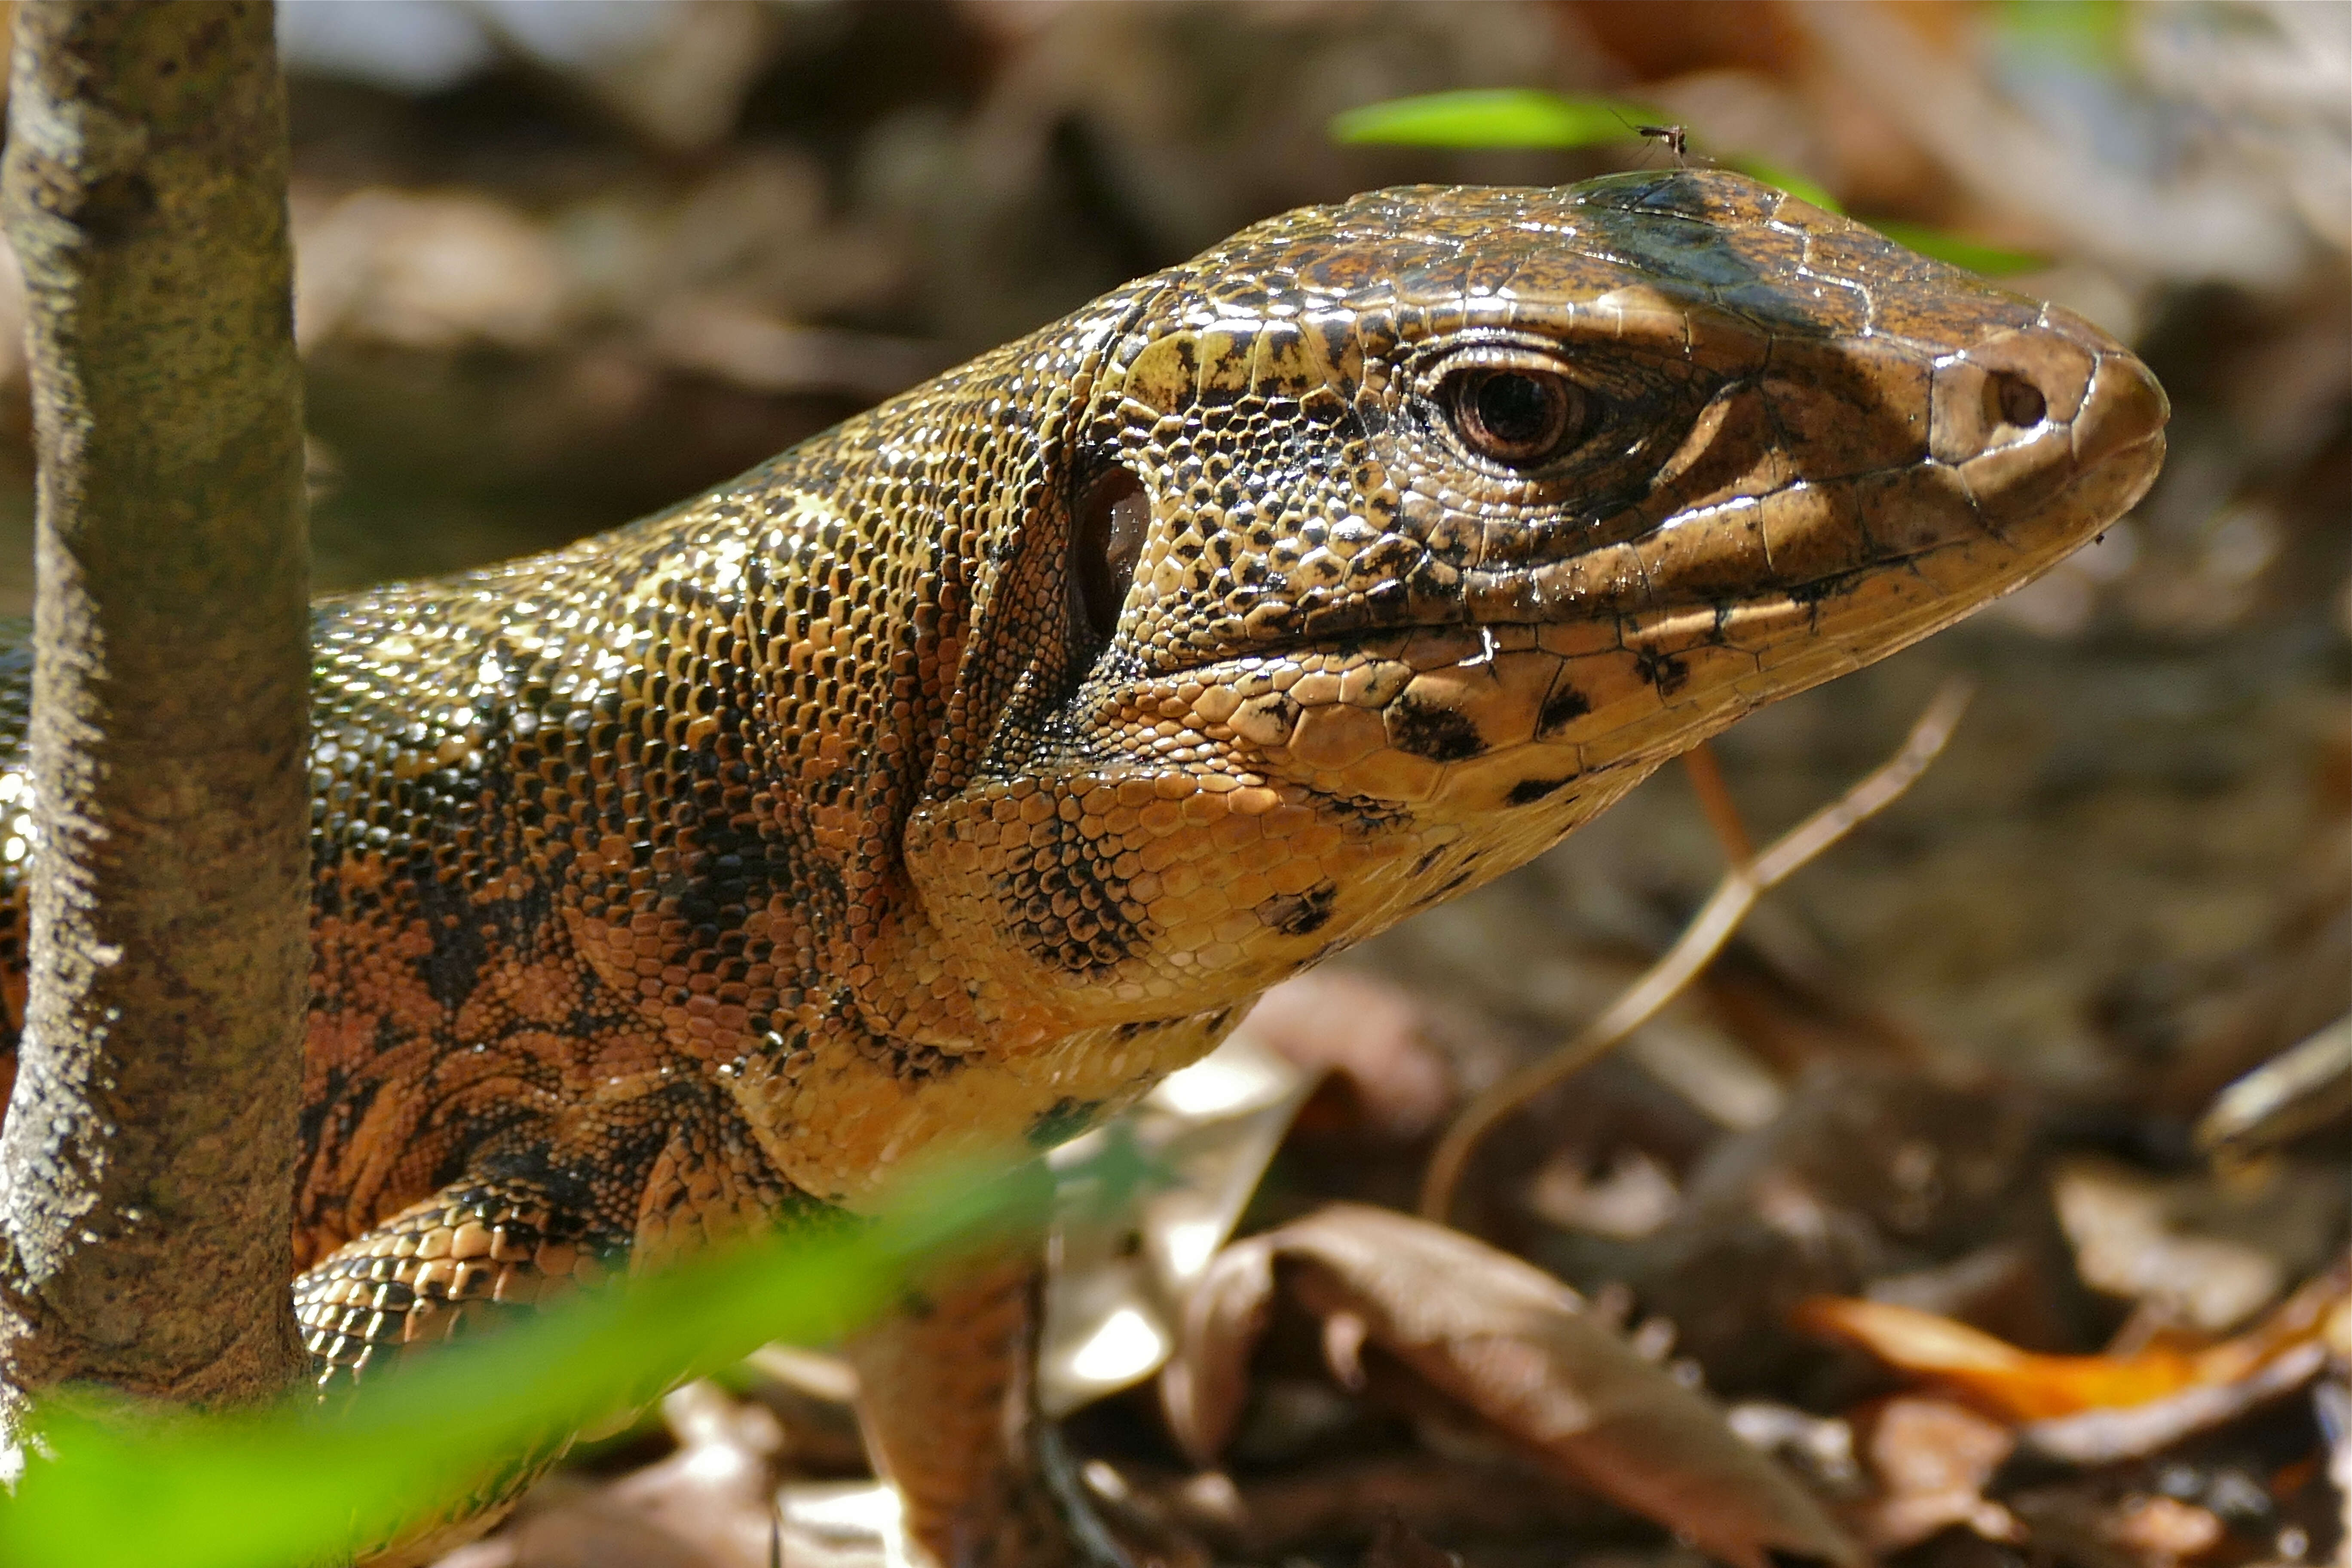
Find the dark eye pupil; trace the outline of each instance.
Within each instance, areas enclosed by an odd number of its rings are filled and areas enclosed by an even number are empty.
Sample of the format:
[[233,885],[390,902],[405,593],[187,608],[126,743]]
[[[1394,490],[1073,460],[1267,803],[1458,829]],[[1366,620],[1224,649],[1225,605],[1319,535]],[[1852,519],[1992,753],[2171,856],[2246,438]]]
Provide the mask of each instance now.
[[1479,457],[1513,467],[1535,467],[1551,459],[1579,435],[1584,404],[1580,390],[1563,375],[1499,368],[1471,368],[1448,378],[1442,396],[1462,442]]
[[1498,441],[1516,447],[1528,447],[1544,441],[1559,414],[1559,400],[1553,390],[1528,375],[1500,373],[1484,378],[1475,395],[1479,423]]

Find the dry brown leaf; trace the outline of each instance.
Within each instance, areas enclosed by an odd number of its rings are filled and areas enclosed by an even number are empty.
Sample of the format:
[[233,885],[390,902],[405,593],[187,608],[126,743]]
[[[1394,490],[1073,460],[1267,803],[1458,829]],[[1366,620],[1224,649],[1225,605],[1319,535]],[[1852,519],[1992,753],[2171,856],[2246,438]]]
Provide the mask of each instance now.
[[1447,1064],[1433,1045],[1432,1006],[1405,989],[1370,975],[1323,968],[1297,976],[1269,990],[1250,1013],[1245,1026],[1256,1038],[1306,1073],[1328,1075],[1303,1114],[1307,1125],[1321,1131],[1363,1131],[1384,1139],[1411,1142],[1432,1131],[1450,1108],[1454,1092]]
[[2116,1541],[2147,1561],[2170,1563],[2202,1556],[2221,1543],[2226,1530],[2220,1519],[2204,1508],[2160,1496],[2134,1499],[2120,1510],[2112,1530]]
[[2095,1291],[2128,1301],[2155,1319],[2210,1337],[2237,1331],[2283,1297],[2291,1284],[2331,1257],[2346,1215],[2346,1195],[2274,1164],[2268,1172],[2243,1168],[2226,1178],[2209,1173],[2157,1174],[2099,1153],[2074,1153],[2056,1161],[2049,1177],[2052,1196],[2084,1283]]
[[2249,1332],[2198,1351],[2159,1342],[2127,1355],[2048,1355],[2028,1352],[1960,1322],[1891,1303],[1839,1297],[1815,1297],[1800,1303],[1791,1318],[1803,1330],[1860,1345],[1891,1365],[1929,1380],[2011,1424],[2045,1423],[2097,1412],[2134,1409],[2200,1391],[2218,1391],[2238,1384],[2261,1384],[2267,1370],[2295,1357],[2310,1362],[2307,1376],[2319,1365],[2302,1347],[2352,1337],[2352,1265],[2340,1265],[2299,1289]]
[[2021,1447],[2038,1458],[2082,1467],[2098,1466],[2154,1454],[2192,1435],[2219,1426],[2310,1383],[2325,1369],[2328,1352],[2315,1341],[2296,1345],[2231,1383],[2193,1385],[2163,1398],[2126,1407],[2092,1410],[2029,1425],[2020,1431]]
[[1815,1297],[1800,1303],[1791,1319],[1803,1330],[1861,1345],[1884,1362],[1951,1389],[1991,1414],[2014,1424],[2042,1420],[2095,1408],[2138,1405],[2176,1392],[2194,1380],[2195,1356],[2161,1346],[2127,1357],[2042,1355],[2022,1351],[1964,1323],[1891,1303],[1840,1297]]
[[2008,1510],[1982,1495],[1986,1483],[2016,1446],[2012,1433],[1970,1408],[1944,1401],[1912,1397],[1888,1400],[1863,1420],[1864,1457],[1878,1494],[1855,1511],[1855,1521],[1872,1552],[1881,1554],[1905,1550],[1953,1525],[1965,1528],[1990,1541],[2017,1542],[2023,1532]]
[[1793,1479],[1732,1433],[1718,1407],[1638,1354],[1553,1277],[1455,1231],[1391,1211],[1343,1203],[1224,1250],[1189,1304],[1179,1349],[1162,1384],[1171,1427],[1192,1458],[1206,1465],[1234,1433],[1247,1396],[1248,1355],[1272,1317],[1277,1279],[1294,1300],[1319,1318],[1354,1317],[1366,1342],[1478,1415],[1494,1432],[1545,1468],[1665,1525],[1712,1554],[1745,1568],[1767,1568],[1769,1552],[1856,1563],[1858,1552]]

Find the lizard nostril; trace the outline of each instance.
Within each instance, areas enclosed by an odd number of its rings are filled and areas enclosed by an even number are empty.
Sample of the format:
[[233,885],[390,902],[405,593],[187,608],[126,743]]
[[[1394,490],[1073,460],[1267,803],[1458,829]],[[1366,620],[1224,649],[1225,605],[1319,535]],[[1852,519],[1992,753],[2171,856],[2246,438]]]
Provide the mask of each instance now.
[[2047,403],[2043,394],[2024,378],[2010,373],[1995,372],[1987,378],[1987,388],[2000,421],[2021,429],[2030,429],[2042,422],[2047,413]]

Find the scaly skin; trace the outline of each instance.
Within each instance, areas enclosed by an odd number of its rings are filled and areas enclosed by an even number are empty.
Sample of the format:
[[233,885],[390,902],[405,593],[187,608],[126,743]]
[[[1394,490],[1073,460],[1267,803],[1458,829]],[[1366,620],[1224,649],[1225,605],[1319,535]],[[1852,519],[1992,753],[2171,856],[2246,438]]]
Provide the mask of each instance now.
[[[317,616],[315,978],[299,1200],[299,1310],[330,1378],[476,1314],[752,1226],[874,1203],[909,1160],[1049,1144],[1116,1110],[1217,1042],[1255,994],[1282,977],[1540,852],[1672,757],[1753,709],[1894,651],[2033,577],[2131,505],[2160,461],[2163,395],[2136,359],[2079,318],[2009,295],[1737,175],[1675,171],[1549,190],[1408,188],[1277,217],[903,395],[675,510],[545,556],[322,602]],[[1580,405],[1556,451],[1515,468],[1474,452],[1462,401],[1486,374],[1517,374]],[[975,1559],[990,1527],[949,1497],[917,1510],[933,1550]],[[1140,551],[1128,586],[1105,562],[1105,533]],[[895,1464],[913,1492],[929,1459],[900,1440]]]

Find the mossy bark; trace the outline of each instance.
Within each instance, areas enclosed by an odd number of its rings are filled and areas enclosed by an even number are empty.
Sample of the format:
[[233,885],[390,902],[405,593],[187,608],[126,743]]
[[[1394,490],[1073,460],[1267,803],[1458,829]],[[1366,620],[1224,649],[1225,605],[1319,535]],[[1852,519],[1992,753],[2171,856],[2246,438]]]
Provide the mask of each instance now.
[[1,202],[29,291],[29,353],[39,463],[29,995],[21,1063],[0,1144],[0,1354],[20,1394],[91,1382],[135,1397],[227,1405],[279,1393],[302,1364],[289,1305],[290,1203],[307,974],[308,561],[303,505],[299,373],[292,343],[285,102],[267,0],[166,5],[33,0],[17,7]]

